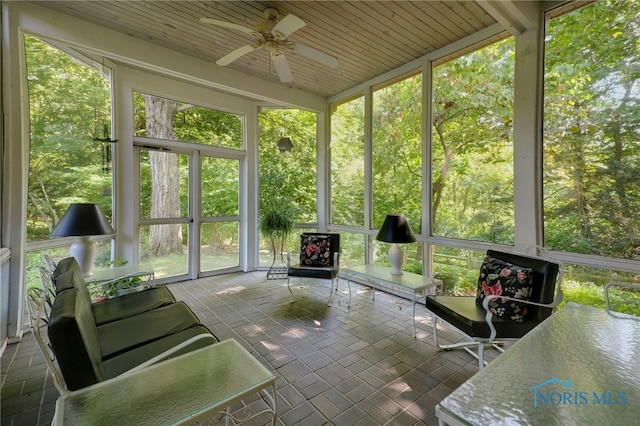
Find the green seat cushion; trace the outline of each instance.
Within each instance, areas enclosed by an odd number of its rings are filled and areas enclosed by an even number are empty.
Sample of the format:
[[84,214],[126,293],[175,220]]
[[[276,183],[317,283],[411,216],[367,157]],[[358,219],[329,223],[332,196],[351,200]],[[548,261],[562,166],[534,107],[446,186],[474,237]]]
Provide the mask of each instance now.
[[157,340],[121,353],[103,362],[103,364],[106,378],[111,378],[123,373],[156,356],[195,336],[202,335],[208,335],[212,337],[198,340],[178,351],[170,357],[174,357],[211,344],[218,341],[205,326],[197,325],[176,333],[169,335]]
[[101,353],[104,360],[123,352],[144,344],[181,331],[199,324],[199,320],[184,302],[178,302],[126,318],[108,323],[97,327]]
[[151,310],[168,305],[175,302],[175,298],[166,286],[159,286],[146,289],[142,291],[131,293],[118,297],[93,304],[93,311],[96,325],[100,326],[107,323],[126,318]]

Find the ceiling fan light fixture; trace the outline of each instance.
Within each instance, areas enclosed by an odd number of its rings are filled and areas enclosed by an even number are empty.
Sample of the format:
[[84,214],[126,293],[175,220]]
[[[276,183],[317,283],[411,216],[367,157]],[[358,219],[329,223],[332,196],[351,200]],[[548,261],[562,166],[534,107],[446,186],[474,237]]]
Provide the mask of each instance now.
[[280,54],[278,41],[272,40],[268,40],[265,42],[265,46],[266,50],[275,55]]
[[226,66],[248,53],[263,48],[269,52],[271,60],[275,66],[280,82],[287,83],[293,81],[291,70],[287,62],[285,49],[291,52],[295,52],[312,60],[334,69],[338,67],[338,60],[334,57],[311,47],[287,41],[288,37],[294,32],[306,26],[305,22],[296,16],[291,14],[278,21],[280,14],[275,8],[265,8],[264,15],[266,20],[256,24],[255,30],[233,23],[210,18],[200,18],[204,22],[250,34],[257,40],[257,44],[241,46],[216,61],[218,66]]

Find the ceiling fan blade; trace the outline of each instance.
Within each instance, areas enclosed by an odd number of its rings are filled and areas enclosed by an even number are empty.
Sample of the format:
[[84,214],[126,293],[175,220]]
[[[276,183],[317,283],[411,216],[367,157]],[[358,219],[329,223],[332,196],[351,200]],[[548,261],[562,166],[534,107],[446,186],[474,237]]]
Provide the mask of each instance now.
[[200,18],[200,21],[203,22],[208,23],[227,28],[232,29],[246,33],[251,34],[255,32],[255,30],[250,28],[245,27],[241,25],[225,21],[209,18]]
[[275,25],[272,30],[272,33],[277,34],[283,36],[280,38],[287,38],[290,34],[299,29],[305,27],[306,23],[296,16],[291,14],[289,14]]
[[292,74],[284,54],[280,53],[276,54],[271,53],[270,55],[273,62],[276,68],[276,70],[281,81],[287,83],[293,80]]
[[262,46],[252,45],[245,45],[233,51],[216,61],[216,65],[224,66],[228,65],[232,62],[244,55],[253,51],[260,48]]
[[336,58],[309,46],[298,44],[296,43],[292,50],[294,52],[301,55],[320,63],[332,68],[337,69],[339,64]]

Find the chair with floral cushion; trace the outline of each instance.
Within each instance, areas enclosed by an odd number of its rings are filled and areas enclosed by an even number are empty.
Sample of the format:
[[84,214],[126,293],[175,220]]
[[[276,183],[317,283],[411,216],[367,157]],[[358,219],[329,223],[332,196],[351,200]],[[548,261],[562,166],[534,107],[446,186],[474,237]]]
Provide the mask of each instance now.
[[[478,359],[480,370],[485,365],[484,350],[488,345],[503,353],[500,340],[521,338],[549,316],[562,299],[561,283],[562,277],[562,265],[545,258],[488,250],[484,259],[480,271],[476,296],[448,296],[444,295],[426,296],[426,308],[432,313],[433,333],[436,345],[442,349],[448,350],[462,348]],[[439,345],[437,320],[460,331],[468,340],[448,345]],[[477,347],[477,352],[472,351],[472,347]]]
[[[291,253],[287,252],[287,282],[288,288],[291,294],[291,302],[294,303],[294,297],[290,285],[290,281],[291,277],[331,280],[331,289],[329,299],[329,306],[331,303],[334,286],[337,292],[339,267],[340,245],[340,235],[336,233],[313,233],[310,232],[301,234],[300,255],[299,264],[295,265],[291,265]],[[349,302],[351,297],[349,285]]]

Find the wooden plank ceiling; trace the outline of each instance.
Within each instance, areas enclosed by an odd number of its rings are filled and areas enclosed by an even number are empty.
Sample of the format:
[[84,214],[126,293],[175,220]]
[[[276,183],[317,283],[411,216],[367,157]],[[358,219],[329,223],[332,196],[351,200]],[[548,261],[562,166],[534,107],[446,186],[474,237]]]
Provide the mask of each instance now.
[[[504,2],[469,1],[239,1],[170,1],[142,0],[138,1],[46,1],[34,3],[213,63],[235,49],[256,42],[250,34],[199,21],[204,17],[227,21],[253,29],[257,23],[264,20],[264,9],[277,8],[281,18],[291,13],[302,19],[307,25],[290,35],[289,40],[312,47],[337,58],[339,62],[338,69],[333,69],[294,53],[285,55],[294,78],[287,86],[326,97],[342,92],[494,24],[498,23],[513,31],[520,23],[512,21]],[[231,69],[274,82],[280,81],[266,49],[249,52],[229,65]]]

